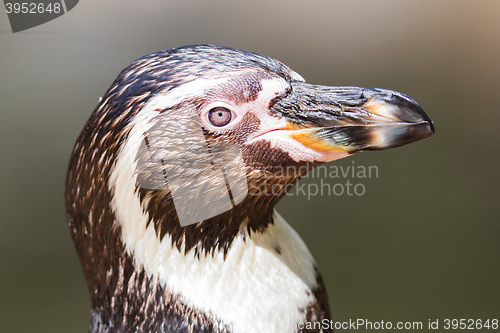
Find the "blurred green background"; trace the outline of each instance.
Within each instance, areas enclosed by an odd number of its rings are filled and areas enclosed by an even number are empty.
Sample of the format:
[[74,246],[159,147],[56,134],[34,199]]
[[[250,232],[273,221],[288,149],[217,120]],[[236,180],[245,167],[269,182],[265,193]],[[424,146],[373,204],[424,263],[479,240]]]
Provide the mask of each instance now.
[[[428,319],[500,319],[500,156],[500,0],[487,1],[412,1],[310,0],[306,1],[124,0],[105,1],[85,0],[61,18],[22,33],[12,34],[6,14],[0,12],[0,270],[0,324],[2,332],[86,332],[91,317],[88,290],[66,224],[63,197],[65,173],[70,152],[87,118],[119,72],[135,58],[151,52],[189,44],[218,44],[260,53],[283,61],[312,84],[349,85],[386,88],[400,91],[417,100],[435,122],[436,136],[398,149],[364,153],[334,163],[341,165],[377,165],[380,177],[367,180],[351,179],[355,183],[363,182],[367,190],[364,196],[285,197],[278,206],[278,210],[301,235],[315,257],[325,279],[335,321],[363,318],[372,321],[423,321],[426,328]],[[332,184],[346,180],[331,179]],[[319,182],[310,178],[302,182]]]

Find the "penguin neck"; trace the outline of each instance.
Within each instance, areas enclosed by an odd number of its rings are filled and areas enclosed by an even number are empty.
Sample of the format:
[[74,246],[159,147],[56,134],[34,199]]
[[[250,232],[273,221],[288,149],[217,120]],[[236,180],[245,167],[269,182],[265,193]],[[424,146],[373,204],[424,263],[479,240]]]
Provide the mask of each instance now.
[[176,213],[173,201],[169,199],[170,193],[166,191],[149,191],[137,190],[141,205],[147,214],[147,226],[153,225],[156,236],[162,241],[166,235],[178,250],[182,250],[186,253],[194,248],[197,252],[202,250],[205,254],[222,251],[226,254],[234,238],[239,235],[265,231],[269,224],[273,223],[273,209],[279,198],[268,198],[257,200],[253,197],[249,196],[232,209],[216,216],[191,225],[181,226]]

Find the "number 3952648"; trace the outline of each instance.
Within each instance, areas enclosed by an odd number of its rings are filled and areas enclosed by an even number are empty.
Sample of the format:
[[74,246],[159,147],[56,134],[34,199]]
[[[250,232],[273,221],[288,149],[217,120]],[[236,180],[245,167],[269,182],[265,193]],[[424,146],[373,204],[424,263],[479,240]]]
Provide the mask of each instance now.
[[473,319],[444,319],[444,329],[499,329],[499,323],[498,319],[495,319],[483,321],[480,319],[475,320]]
[[16,14],[20,13],[25,14],[31,14],[52,13],[56,13],[56,14],[61,12],[61,3],[50,3],[46,4],[42,3],[6,3],[5,5],[7,14],[15,13]]

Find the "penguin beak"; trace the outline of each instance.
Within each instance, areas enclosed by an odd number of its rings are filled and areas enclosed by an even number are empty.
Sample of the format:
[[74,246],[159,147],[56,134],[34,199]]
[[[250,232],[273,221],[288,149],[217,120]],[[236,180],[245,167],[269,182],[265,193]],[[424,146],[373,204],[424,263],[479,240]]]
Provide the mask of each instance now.
[[332,87],[313,85],[302,82],[292,82],[291,91],[284,97],[276,101],[271,109],[283,116],[286,120],[287,124],[283,130],[291,138],[305,147],[324,154],[337,157],[327,159],[332,160],[360,151],[386,149],[401,146],[431,136],[434,132],[434,127],[432,121],[416,101],[398,92],[383,89],[351,87]]

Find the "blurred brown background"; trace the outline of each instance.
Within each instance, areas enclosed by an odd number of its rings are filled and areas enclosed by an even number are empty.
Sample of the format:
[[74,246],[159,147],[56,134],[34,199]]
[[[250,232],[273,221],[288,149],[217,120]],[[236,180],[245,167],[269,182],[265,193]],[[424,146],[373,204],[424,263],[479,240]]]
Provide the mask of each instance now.
[[435,122],[436,136],[395,150],[363,153],[335,163],[339,165],[377,165],[380,178],[363,181],[367,189],[364,196],[285,197],[278,206],[278,210],[301,235],[315,257],[324,275],[335,321],[363,318],[373,321],[423,321],[449,318],[500,319],[500,229],[499,186],[500,156],[500,1],[430,1],[370,0],[305,1],[125,0],[101,1],[82,0],[71,12],[49,23],[21,33],[11,34],[6,13],[0,13],[0,273],[0,324],[2,332],[86,332],[91,317],[88,290],[66,225],[63,197],[65,174],[70,151],[87,118],[120,71],[137,57],[155,51],[189,44],[212,43],[248,50],[279,59],[304,76],[309,83],[377,87],[398,90],[417,100]]

